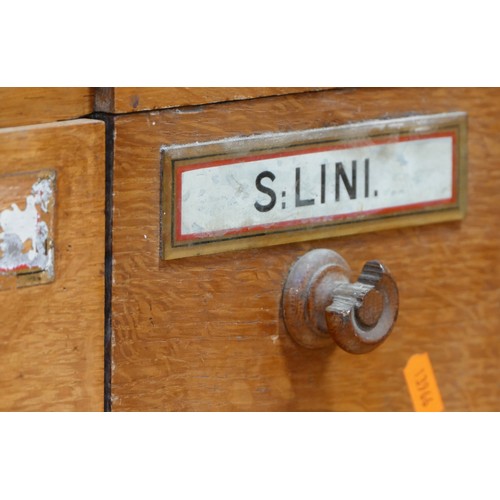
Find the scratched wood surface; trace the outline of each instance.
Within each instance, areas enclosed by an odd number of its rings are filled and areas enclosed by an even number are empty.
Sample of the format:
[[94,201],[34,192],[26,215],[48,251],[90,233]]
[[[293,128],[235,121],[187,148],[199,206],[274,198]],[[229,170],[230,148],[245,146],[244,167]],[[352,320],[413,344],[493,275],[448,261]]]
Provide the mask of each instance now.
[[94,102],[94,89],[87,87],[20,87],[15,88],[3,87],[0,91],[0,127],[7,127],[51,122],[82,117],[93,112]]
[[95,110],[104,112],[117,113],[126,113],[138,111],[184,106],[199,105],[218,102],[247,99],[259,97],[318,90],[320,88],[292,87],[158,87],[112,87],[106,88],[97,88],[95,96]]
[[[55,280],[51,283],[23,288],[0,290],[2,318],[0,329],[0,411],[99,411],[103,409],[104,319],[104,123],[91,120],[75,120],[59,123],[0,129],[0,175],[27,172],[42,169],[55,170],[57,175],[54,222]],[[6,187],[0,194],[2,202],[12,195]]]
[[[176,110],[125,116],[116,118],[114,187],[112,324],[113,334],[112,410],[120,411],[283,411],[288,410],[413,411],[402,371],[412,354],[428,352],[447,411],[500,411],[500,314],[500,220],[497,207],[500,189],[500,121],[500,89],[386,89],[334,90],[204,106],[187,114]],[[381,118],[465,110],[469,115],[469,155],[468,210],[465,220],[299,243],[162,262],[159,257],[160,146],[266,132],[297,130]],[[334,348],[313,352],[298,346],[286,335],[280,314],[281,290],[291,264],[301,255],[314,248],[331,248],[342,254],[357,273],[367,259],[380,259],[391,269],[400,289],[399,319],[389,339],[373,353],[355,356]]]

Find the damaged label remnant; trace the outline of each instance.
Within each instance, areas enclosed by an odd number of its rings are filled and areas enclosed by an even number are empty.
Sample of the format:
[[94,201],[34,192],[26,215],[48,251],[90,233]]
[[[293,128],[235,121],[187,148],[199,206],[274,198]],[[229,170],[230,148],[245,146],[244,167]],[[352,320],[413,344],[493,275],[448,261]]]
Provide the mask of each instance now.
[[0,281],[14,277],[16,278],[16,286],[26,286],[50,282],[54,279],[54,253],[52,236],[53,228],[53,216],[56,174],[52,171],[43,171],[4,176],[0,178]]

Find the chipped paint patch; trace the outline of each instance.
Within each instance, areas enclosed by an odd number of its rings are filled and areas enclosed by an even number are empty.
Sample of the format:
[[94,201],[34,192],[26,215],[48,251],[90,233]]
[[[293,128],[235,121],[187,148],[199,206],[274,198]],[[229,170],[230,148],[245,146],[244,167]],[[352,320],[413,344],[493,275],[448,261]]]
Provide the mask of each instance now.
[[0,177],[0,289],[16,286],[28,286],[53,281],[54,277],[53,221],[54,211],[56,175],[54,171],[40,171],[27,173],[8,175]]

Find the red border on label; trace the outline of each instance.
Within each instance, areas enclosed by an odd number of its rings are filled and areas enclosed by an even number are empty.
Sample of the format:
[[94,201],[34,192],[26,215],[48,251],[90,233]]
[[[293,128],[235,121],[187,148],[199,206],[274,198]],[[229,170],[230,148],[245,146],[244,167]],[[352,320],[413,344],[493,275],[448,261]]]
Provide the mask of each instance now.
[[[319,225],[330,222],[356,218],[361,216],[380,215],[413,211],[429,207],[452,205],[458,201],[456,132],[450,130],[428,134],[418,134],[382,139],[369,139],[355,140],[337,145],[320,146],[311,148],[241,157],[234,157],[182,166],[175,168],[175,189],[174,198],[176,202],[175,207],[175,242],[193,242],[201,240],[217,240],[225,239],[229,236],[245,236],[271,229],[288,229],[299,228],[311,224]],[[186,235],[181,234],[180,229],[182,225],[182,174],[189,171],[235,163],[243,163],[255,161],[314,153],[358,148],[361,147],[423,140],[444,137],[452,137],[452,198],[377,209],[369,211],[353,212],[342,214],[316,217],[248,226],[218,231],[194,233]]]

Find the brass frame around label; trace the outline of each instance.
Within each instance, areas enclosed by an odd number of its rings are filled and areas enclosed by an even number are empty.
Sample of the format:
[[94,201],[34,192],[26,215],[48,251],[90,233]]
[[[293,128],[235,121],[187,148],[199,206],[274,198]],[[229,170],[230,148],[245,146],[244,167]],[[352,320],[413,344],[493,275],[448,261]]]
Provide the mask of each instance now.
[[[415,116],[405,118],[371,121],[334,127],[283,133],[273,133],[202,143],[167,146],[161,148],[162,189],[161,198],[161,257],[165,260],[288,243],[307,241],[408,226],[414,226],[462,219],[465,215],[467,200],[467,114],[463,112]],[[210,161],[232,159],[236,162],[249,156],[271,152],[292,152],[310,145],[340,145],[353,141],[421,135],[452,131],[456,137],[454,155],[457,163],[454,189],[457,193],[456,202],[443,206],[429,206],[390,215],[375,214],[332,222],[313,224],[303,227],[264,230],[256,234],[222,237],[207,237],[194,242],[184,243],[175,240],[176,199],[175,190],[176,172],[178,168]]]

